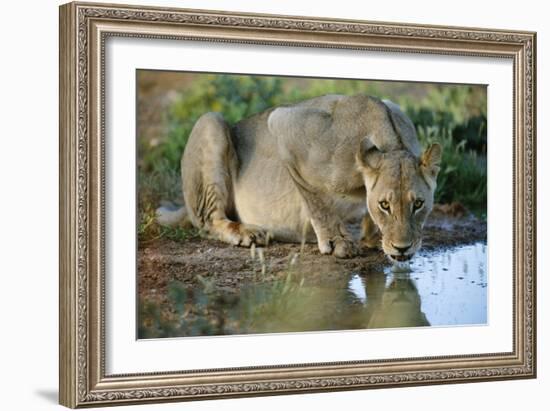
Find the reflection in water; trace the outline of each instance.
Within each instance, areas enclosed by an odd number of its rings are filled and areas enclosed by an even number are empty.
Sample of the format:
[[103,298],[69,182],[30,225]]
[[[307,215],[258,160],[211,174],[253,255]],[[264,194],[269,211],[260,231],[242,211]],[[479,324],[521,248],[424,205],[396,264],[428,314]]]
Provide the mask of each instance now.
[[363,279],[360,275],[356,274],[352,274],[351,278],[348,284],[349,290],[358,298],[361,303],[365,304],[367,300],[366,290],[365,287],[365,283]]
[[[430,325],[421,309],[421,298],[415,283],[410,277],[408,273],[404,274],[400,274],[388,275],[386,284],[383,289],[371,289],[373,293],[377,293],[376,297],[371,299],[372,303],[372,314],[368,322],[364,328],[410,327],[421,326],[426,326]],[[367,286],[367,294],[370,287]]]
[[356,329],[483,324],[487,323],[487,271],[486,244],[479,243],[434,253],[425,253],[414,257],[409,273],[393,273],[390,267],[380,271],[358,272],[314,277],[300,275],[298,265],[281,281],[255,284],[241,288],[240,294],[191,290],[175,286],[170,289],[170,298],[175,312],[167,318],[150,307],[141,306],[139,338],[311,331]]

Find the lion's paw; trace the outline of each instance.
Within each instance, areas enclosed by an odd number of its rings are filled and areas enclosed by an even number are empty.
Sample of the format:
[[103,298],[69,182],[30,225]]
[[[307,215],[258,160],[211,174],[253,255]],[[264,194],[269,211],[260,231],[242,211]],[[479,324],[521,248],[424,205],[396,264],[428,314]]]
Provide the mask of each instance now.
[[234,245],[249,247],[253,244],[260,246],[264,246],[267,245],[268,235],[266,231],[260,227],[257,226],[239,223],[232,223],[228,226],[230,233],[230,242]]
[[321,254],[331,254],[338,258],[351,258],[357,255],[358,251],[356,246],[353,240],[345,237],[338,236],[333,238],[329,240],[319,241],[319,244],[318,244]]

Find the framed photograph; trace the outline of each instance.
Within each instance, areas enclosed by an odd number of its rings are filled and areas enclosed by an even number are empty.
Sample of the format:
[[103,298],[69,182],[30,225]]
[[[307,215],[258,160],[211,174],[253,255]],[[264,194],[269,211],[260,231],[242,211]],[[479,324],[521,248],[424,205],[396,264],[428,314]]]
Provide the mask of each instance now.
[[108,405],[528,378],[536,377],[535,159],[536,155],[536,35],[532,32],[419,25],[69,2],[60,7],[60,403],[71,408]]

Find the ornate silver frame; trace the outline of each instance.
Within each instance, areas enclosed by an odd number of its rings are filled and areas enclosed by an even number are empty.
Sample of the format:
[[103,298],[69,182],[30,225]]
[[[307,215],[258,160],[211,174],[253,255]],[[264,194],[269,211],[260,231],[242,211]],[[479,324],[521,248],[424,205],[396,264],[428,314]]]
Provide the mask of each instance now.
[[[536,33],[528,32],[322,19],[299,17],[81,3],[69,3],[60,8],[60,404],[72,407],[261,395],[480,381],[536,377],[536,258],[535,169]],[[104,364],[104,183],[103,76],[105,39],[111,36],[121,36],[296,46],[341,48],[400,52],[482,56],[512,59],[514,67],[514,312],[514,351],[480,355],[419,358],[263,367],[129,375],[106,375]]]

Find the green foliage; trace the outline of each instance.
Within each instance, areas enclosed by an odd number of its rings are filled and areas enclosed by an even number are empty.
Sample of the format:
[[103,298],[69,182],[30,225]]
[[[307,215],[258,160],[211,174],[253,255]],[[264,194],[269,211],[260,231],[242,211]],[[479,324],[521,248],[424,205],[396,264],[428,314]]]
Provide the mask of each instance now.
[[452,135],[452,129],[438,126],[420,126],[418,130],[419,140],[426,145],[436,142],[440,143],[443,149],[442,160],[442,166],[438,178],[438,183],[435,195],[435,201],[441,203],[449,203],[457,200],[479,215],[486,212],[487,179],[486,158],[475,151],[466,147],[467,140],[463,139],[457,144]]
[[281,94],[282,79],[254,76],[210,75],[202,75],[197,78],[193,85],[180,94],[179,98],[172,105],[168,114],[168,134],[166,140],[154,147],[147,147],[141,144],[141,167],[143,171],[150,172],[157,170],[158,164],[164,162],[174,169],[178,170],[180,158],[190,133],[194,124],[201,115],[211,111],[223,113],[225,119],[232,124],[241,119],[262,111],[275,104],[277,96]]
[[204,74],[192,76],[192,82],[179,93],[165,117],[168,133],[158,141],[151,141],[141,135],[138,142],[139,209],[141,218],[151,214],[161,201],[181,198],[180,159],[193,125],[202,114],[211,111],[220,112],[230,124],[275,105],[292,103],[311,97],[332,93],[348,95],[362,93],[392,100],[403,108],[416,126],[422,145],[437,141],[443,145],[443,162],[436,195],[436,202],[460,202],[477,212],[484,212],[486,205],[486,147],[487,143],[486,108],[486,89],[481,86],[427,84],[347,80],[316,79]]
[[424,99],[418,104],[402,104],[411,120],[415,124],[420,142],[425,147],[435,142],[440,143],[443,150],[441,171],[438,177],[438,184],[435,196],[435,201],[441,203],[460,202],[478,215],[486,214],[487,180],[487,163],[486,156],[487,138],[486,95],[479,87],[465,86],[448,86],[443,88],[432,89]]

